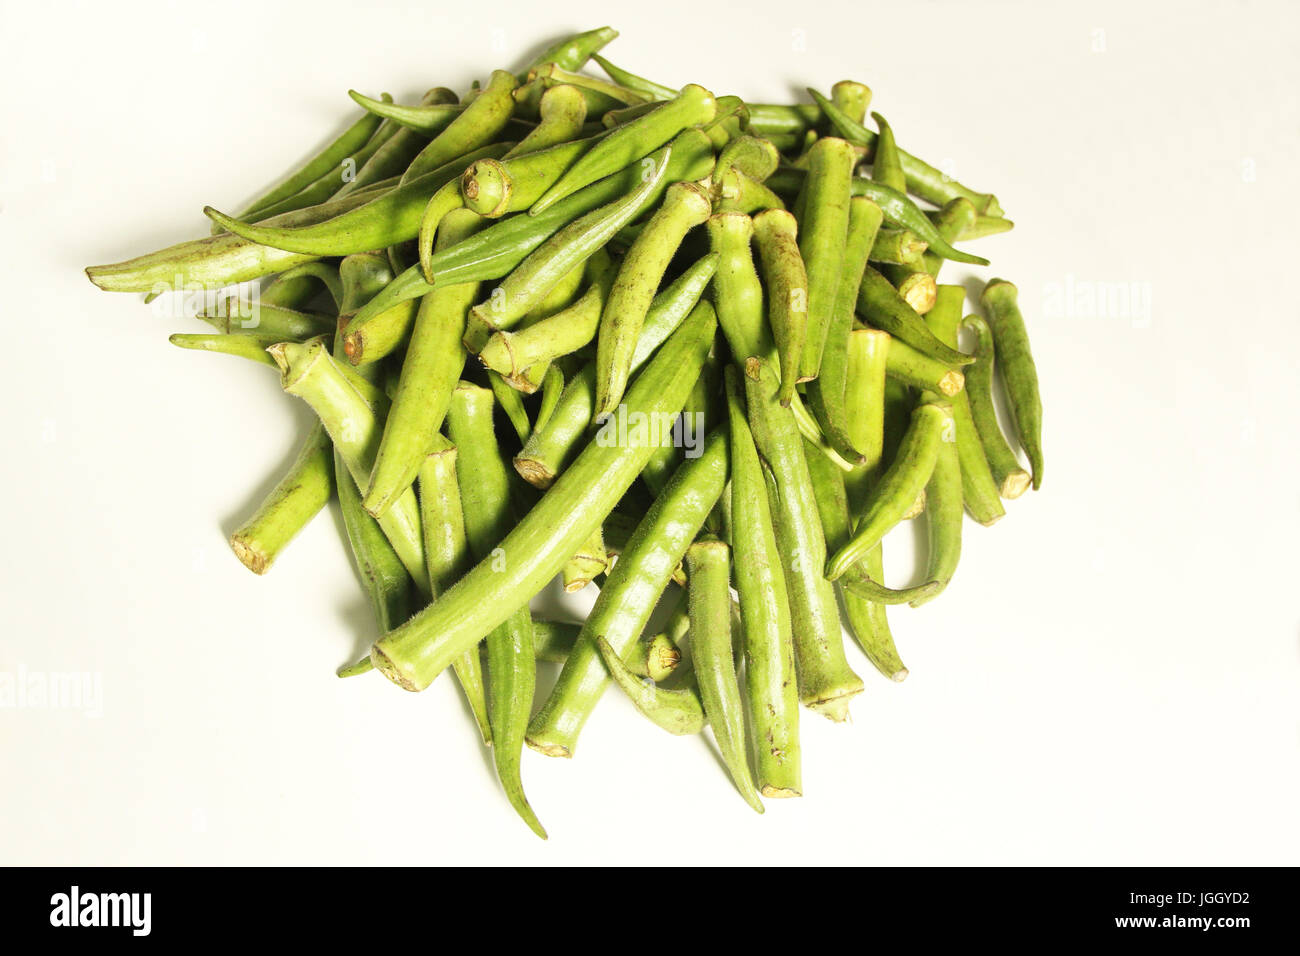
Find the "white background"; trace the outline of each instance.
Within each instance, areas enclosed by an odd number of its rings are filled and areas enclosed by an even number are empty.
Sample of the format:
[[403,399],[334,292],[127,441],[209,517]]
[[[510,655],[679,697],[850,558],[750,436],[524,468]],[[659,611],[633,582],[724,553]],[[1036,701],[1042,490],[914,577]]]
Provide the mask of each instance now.
[[[1296,332],[1297,9],[1293,4],[753,3],[743,5],[563,3],[5,3],[6,55],[0,61],[0,255],[5,309],[0,672],[93,672],[102,678],[102,716],[33,708],[0,710],[0,863],[387,863],[1154,864],[1300,863],[1297,578]],[[977,245],[996,265],[984,274],[949,265],[946,277],[1005,275],[1019,284],[1043,386],[1047,481],[990,530],[968,523],[962,567],[939,602],[892,616],[911,679],[893,686],[854,656],[869,684],[846,727],[804,717],[805,796],[753,815],[732,790],[703,738],[671,739],[608,694],[571,762],[525,754],[524,779],[552,840],[533,839],[504,801],[450,681],[410,696],[375,675],[339,682],[332,671],[370,641],[372,625],[332,513],[318,517],[265,579],[252,576],[228,552],[224,538],[270,487],[310,418],[263,367],[171,348],[166,334],[201,326],[157,317],[134,296],[98,293],[80,271],[207,232],[203,203],[231,211],[350,122],[349,87],[410,102],[432,84],[463,88],[494,66],[517,67],[545,40],[611,20],[624,34],[608,51],[614,61],[673,85],[692,81],[757,100],[784,100],[848,76],[868,82],[905,147],[998,194],[1017,230]],[[1051,306],[1067,284],[1134,283],[1151,297],[1149,315],[1107,316]],[[906,579],[907,530],[891,537],[893,578]]]

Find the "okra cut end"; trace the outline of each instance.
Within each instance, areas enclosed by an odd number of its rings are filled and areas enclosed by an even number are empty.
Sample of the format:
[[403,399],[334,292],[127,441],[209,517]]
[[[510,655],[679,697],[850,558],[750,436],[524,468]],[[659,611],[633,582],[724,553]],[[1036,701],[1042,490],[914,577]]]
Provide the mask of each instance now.
[[999,492],[1002,498],[1010,500],[1019,497],[1029,489],[1031,482],[1030,475],[1022,470],[1009,475],[1002,482]]
[[370,659],[375,668],[396,685],[406,690],[413,692],[421,691],[425,688],[419,685],[408,676],[402,673],[398,666],[385,652],[385,651],[376,644],[371,646]]
[[265,574],[272,564],[273,556],[266,553],[256,546],[256,543],[237,534],[230,538],[229,543],[234,553],[241,563],[256,574],[261,575]]
[[544,490],[549,488],[556,478],[555,473],[550,468],[538,461],[517,456],[513,461],[515,469],[524,480],[535,487]]
[[796,798],[802,796],[801,791],[792,788],[780,787],[769,785],[765,785],[759,790],[762,797],[774,799]]
[[850,716],[849,706],[853,697],[862,692],[863,688],[860,682],[856,686],[843,689],[830,696],[802,701],[808,709],[836,723],[844,723],[848,721]]
[[527,737],[525,742],[533,750],[546,756],[572,759],[573,754],[571,748],[562,744]]

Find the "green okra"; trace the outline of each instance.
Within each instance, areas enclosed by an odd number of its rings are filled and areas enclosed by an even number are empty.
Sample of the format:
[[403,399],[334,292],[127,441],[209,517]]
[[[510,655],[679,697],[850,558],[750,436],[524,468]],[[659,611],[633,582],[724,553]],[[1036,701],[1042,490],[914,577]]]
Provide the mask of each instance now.
[[[391,120],[385,120],[375,138],[388,133],[385,139],[363,159],[358,155],[354,175],[337,193],[344,196],[395,176],[399,182],[413,160],[429,141],[428,136],[415,130],[404,128]],[[427,91],[420,101],[420,107],[433,107],[456,104],[458,100],[455,94],[446,88],[436,87]]]
[[963,327],[972,330],[976,336],[975,362],[966,369],[966,388],[973,422],[1000,496],[1007,499],[1017,498],[1030,487],[1030,477],[1009,445],[999,424],[993,398],[993,386],[995,355],[993,332],[983,318],[977,315],[968,315],[962,322]]
[[[462,382],[457,388],[448,409],[448,431],[457,448],[456,472],[469,547],[478,559],[492,561],[496,549],[512,524],[509,472],[495,438],[493,422],[493,399],[490,390]],[[548,836],[524,794],[520,773],[520,761],[535,684],[535,662],[531,616],[526,603],[489,631],[486,639],[488,663],[487,709],[491,729],[493,758],[501,783],[513,808],[539,838]]]
[[[645,625],[667,583],[722,492],[727,476],[726,438],[717,431],[708,437],[700,457],[687,460],[655,501],[611,571],[549,698],[530,723],[527,742],[535,749],[552,756],[572,756],[580,731],[609,682],[594,639],[598,635],[605,637],[617,653],[625,654]],[[548,495],[553,494],[581,466],[581,459],[565,472]],[[711,315],[711,311],[702,305],[696,314]],[[629,395],[629,403],[639,386],[635,384]]]
[[513,75],[505,71],[494,70],[486,87],[432,140],[415,156],[402,174],[402,185],[410,183],[456,159],[492,143],[506,126],[514,111],[515,104],[512,93],[517,84]]
[[292,539],[334,496],[334,471],[330,439],[323,427],[318,424],[313,427],[304,441],[295,460],[284,476],[260,504],[254,513],[237,528],[229,539],[230,546],[241,562],[256,574],[265,574]]
[[609,560],[604,544],[601,528],[597,527],[583,544],[565,564],[561,571],[562,585],[565,592],[572,593],[582,590],[599,575],[606,572],[609,566]]
[[876,123],[879,131],[876,140],[872,163],[872,179],[877,182],[900,193],[906,193],[907,189],[906,177],[892,129],[886,120],[878,113],[872,113],[872,118]]
[[[976,221],[977,215],[974,205],[965,197],[957,197],[946,204],[939,210],[929,216],[939,234],[949,241],[961,238],[963,231]],[[933,252],[927,252],[922,256],[925,271],[933,277],[937,277],[944,260]]]
[[779,196],[764,185],[750,178],[735,168],[726,171],[719,186],[715,190],[714,210],[721,212],[740,212],[753,215],[769,209],[783,210],[786,206]]
[[542,98],[548,90],[560,86],[567,86],[584,97],[584,103],[589,107],[593,107],[592,112],[603,112],[610,108],[618,108],[652,102],[651,98],[629,87],[613,82],[566,70],[552,62],[538,67],[529,73],[533,80],[540,80],[543,89]]
[[617,30],[607,26],[570,35],[544,49],[516,76],[521,84],[531,71],[552,62],[564,69],[574,71],[581,69],[597,52],[619,35]]
[[598,635],[595,639],[596,647],[611,678],[627,695],[637,709],[659,727],[674,735],[689,735],[701,732],[705,722],[704,713],[698,691],[694,686],[675,688],[663,688],[652,678],[639,676],[624,662],[605,638]]
[[499,374],[489,371],[487,376],[491,390],[521,442],[526,442],[532,430],[527,411],[524,406],[521,393],[504,380]]
[[286,228],[238,222],[210,207],[204,207],[205,214],[234,234],[271,247],[318,256],[346,255],[391,246],[417,237],[426,206],[433,195],[445,186],[454,184],[468,165],[476,160],[503,156],[508,147],[504,144],[485,144],[447,158],[447,162],[348,212],[319,224]]
[[764,313],[762,284],[757,273],[750,248],[754,227],[750,217],[742,213],[723,212],[712,215],[706,223],[712,252],[718,256],[713,282],[713,295],[719,323],[735,361],[740,365],[751,356],[767,356],[774,353],[776,347]]
[[996,367],[1003,381],[1016,432],[1029,461],[1033,488],[1038,491],[1042,481],[1043,459],[1041,440],[1042,410],[1036,367],[1030,350],[1026,326],[1017,301],[1018,290],[1011,282],[994,278],[986,286],[981,296],[981,302],[996,345]]
[[[427,571],[433,597],[450,588],[472,563],[456,470],[458,453],[456,446],[438,434],[420,468],[418,479],[420,512]],[[485,745],[491,744],[491,729],[488,717],[485,683],[481,658],[477,648],[470,648],[451,665],[461,687]]]
[[780,155],[770,141],[752,136],[741,136],[729,142],[720,152],[711,177],[713,187],[720,186],[726,173],[734,169],[755,182],[760,183],[775,172],[780,162]]
[[952,369],[948,365],[921,352],[896,338],[891,344],[887,354],[887,374],[892,378],[911,387],[933,390],[949,398],[963,391],[965,378],[963,372]]
[[[522,319],[563,276],[605,245],[615,232],[647,207],[656,194],[668,168],[671,149],[666,147],[654,156],[652,173],[637,188],[620,199],[596,209],[561,229],[543,243],[516,267],[492,292],[488,300],[473,309],[473,314],[481,313],[484,323],[495,329],[508,329]],[[467,343],[473,349],[476,343]]]
[[278,307],[257,301],[250,304],[249,315],[241,315],[242,309],[232,309],[229,305],[215,314],[201,313],[195,317],[215,327],[219,332],[233,335],[248,334],[285,340],[300,341],[333,331],[334,323],[328,316]]
[[882,220],[881,210],[869,200],[854,196],[850,201],[847,228],[843,244],[841,269],[835,281],[835,299],[826,329],[818,376],[807,384],[807,403],[827,441],[842,456],[851,461],[860,459],[861,451],[853,446],[848,430],[848,412],[846,398],[847,351],[859,289],[871,249]]
[[[516,469],[529,483],[547,489],[577,451],[578,443],[593,421],[595,409],[596,370],[593,362],[587,364],[567,382],[551,416],[544,427],[538,426],[514,462]],[[696,306],[704,289],[713,277],[718,259],[717,254],[709,253],[691,266],[654,300],[643,324],[632,364],[634,372],[646,362]]]
[[756,812],[762,813],[764,809],[749,768],[744,735],[744,713],[734,661],[733,638],[731,632],[731,602],[729,590],[730,550],[725,542],[709,539],[693,543],[686,551],[692,659],[701,702],[721,757],[741,795]]
[[536,127],[531,131],[502,158],[507,160],[541,151],[553,146],[579,139],[587,116],[587,103],[581,92],[571,85],[562,84],[547,89],[541,96],[538,106],[539,121]]
[[843,80],[835,83],[831,89],[831,102],[847,116],[861,124],[872,98],[872,90],[866,85],[856,81],[848,80]]
[[908,230],[902,229],[882,229],[877,234],[870,252],[870,261],[890,264],[907,265],[918,267],[922,264],[922,256],[928,245]]
[[613,130],[569,168],[529,209],[530,215],[537,215],[566,197],[644,157],[654,165],[647,165],[643,173],[643,179],[657,176],[663,160],[652,159],[650,155],[683,131],[709,121],[716,113],[717,104],[712,94],[702,87],[690,83],[674,99],[661,104],[645,115]]
[[412,610],[411,578],[383,531],[361,506],[360,493],[341,455],[336,452],[333,456],[340,509],[351,554],[369,600],[380,635],[408,619]]
[[745,691],[752,734],[755,780],[762,795],[770,797],[796,797],[802,794],[797,683],[790,604],[773,525],[762,466],[747,422],[739,370],[733,366],[726,369],[731,467],[731,540],[735,554],[734,571],[741,615],[746,673]]
[[[336,362],[320,339],[303,344],[286,342],[272,346],[270,350],[282,372],[282,386],[287,393],[300,397],[316,411],[358,486],[368,481],[380,438],[383,418],[388,409],[388,399],[382,392]],[[424,592],[428,590],[417,502],[413,491],[409,487],[378,521],[411,577]]]
[[964,517],[960,460],[958,456],[955,423],[942,433],[931,475],[925,486],[926,501],[924,515],[926,524],[928,544],[925,577],[941,584],[940,590],[914,598],[910,603],[914,608],[936,597],[952,578],[960,559],[962,527]]
[[825,578],[834,582],[868,554],[894,526],[901,522],[924,489],[933,471],[941,443],[952,440],[952,421],[949,409],[934,403],[920,403],[913,412],[909,425],[894,460],[873,488],[869,505],[855,527],[853,537],[833,554],[826,566]]
[[762,212],[753,218],[753,233],[761,262],[767,291],[768,323],[775,338],[781,373],[781,387],[779,398],[782,405],[788,406],[793,398],[807,331],[808,281],[805,265],[799,249],[797,233],[798,225],[794,216],[782,208]]
[[677,90],[639,76],[616,66],[603,56],[593,53],[591,57],[615,82],[627,88],[641,92],[653,100],[669,100],[677,95]]
[[380,118],[389,120],[404,128],[412,130],[426,137],[432,137],[446,128],[465,108],[451,96],[452,102],[443,102],[450,92],[439,88],[438,93],[438,102],[422,103],[416,107],[393,103],[391,99],[377,100],[353,90],[348,91],[349,97],[370,114],[377,122]]
[[[998,484],[987,461],[973,417],[969,389],[965,387],[951,398],[958,462],[961,475],[961,495],[964,506],[974,519],[986,526],[994,523],[1005,514],[1000,498]],[[957,345],[965,291],[959,286],[940,286],[935,307],[925,319],[935,334],[950,345]],[[978,362],[967,367],[967,382],[975,373]],[[927,497],[933,497],[928,486]]]
[[545,428],[557,406],[562,395],[566,382],[565,372],[557,365],[551,364],[547,369],[541,389],[541,398],[530,433],[537,430]]
[[808,286],[808,308],[807,331],[799,368],[799,379],[814,380],[819,373],[824,348],[833,319],[844,260],[849,217],[851,177],[856,157],[851,145],[843,139],[827,137],[818,140],[810,149],[808,175],[804,183],[800,227],[800,250],[807,268]]
[[[312,261],[282,272],[272,284],[261,292],[258,301],[299,310],[314,298],[317,283],[325,287],[336,307],[341,310],[343,297],[342,281],[338,268],[321,261]],[[297,292],[289,290],[302,290]]]
[[[633,482],[654,450],[646,442],[605,442],[594,439],[500,544],[500,560],[511,573],[500,575],[491,563],[481,562],[444,595],[371,648],[376,668],[401,686],[414,691],[427,687],[451,662],[540,591],[614,507]],[[659,350],[632,384],[625,403],[631,411],[651,418],[677,414],[703,366],[717,327],[712,309],[697,308]]]
[[864,271],[858,292],[857,309],[864,320],[874,327],[887,332],[897,341],[904,343],[951,368],[958,368],[971,363],[971,357],[946,345],[932,333],[922,318],[899,294],[886,277],[868,265]]
[[169,342],[181,348],[215,352],[236,356],[273,367],[277,367],[266,349],[284,339],[280,335],[219,333],[213,334],[177,334],[169,336]]
[[749,422],[757,450],[767,464],[768,496],[791,607],[800,696],[804,705],[839,723],[847,719],[849,700],[863,689],[862,680],[853,672],[846,661],[833,587],[822,574],[826,548],[801,436],[790,409],[782,408],[776,395],[779,387],[775,373],[762,359],[752,358],[745,363],[745,387]]
[[631,374],[632,360],[645,319],[666,269],[687,233],[708,218],[712,206],[705,191],[693,183],[677,183],[668,187],[662,204],[624,257],[602,309],[597,341],[597,387],[596,418],[613,412],[621,400]]
[[[366,486],[365,507],[373,516],[382,516],[414,480],[442,424],[449,402],[465,366],[466,354],[461,342],[467,314],[479,290],[475,282],[436,288],[421,299],[413,324],[397,387]],[[478,229],[483,221],[471,211],[463,210],[453,214],[442,235],[442,241],[454,242]]]
[[[460,189],[466,206],[488,218],[499,218],[509,213],[525,210],[575,161],[589,150],[599,140],[595,136],[558,143],[534,152],[506,156],[500,159],[487,159],[476,161],[467,167],[460,181]],[[420,233],[424,238],[427,227],[427,222]]]

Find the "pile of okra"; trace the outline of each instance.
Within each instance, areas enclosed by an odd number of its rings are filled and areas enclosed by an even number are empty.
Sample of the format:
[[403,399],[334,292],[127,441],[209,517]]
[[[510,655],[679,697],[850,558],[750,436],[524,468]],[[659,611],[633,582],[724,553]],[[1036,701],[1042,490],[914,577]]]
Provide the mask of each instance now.
[[[845,654],[845,629],[876,671],[897,682],[907,676],[885,616],[888,606],[922,605],[943,591],[958,565],[964,513],[986,526],[1004,515],[1003,502],[1042,482],[1041,404],[1015,285],[995,278],[982,289],[979,314],[965,315],[963,286],[935,282],[944,261],[988,265],[953,244],[1011,229],[994,195],[975,192],[901,149],[879,113],[865,126],[871,90],[847,80],[797,106],[750,103],[691,84],[675,90],[624,70],[597,53],[617,34],[607,27],[566,37],[519,72],[497,70],[462,96],[439,86],[413,106],[351,93],[364,113],[334,142],[235,217],[207,208],[212,234],[128,261],[86,270],[96,286],[113,291],[223,290],[200,316],[217,331],[171,336],[177,346],[241,356],[277,370],[283,390],[309,404],[317,419],[288,473],[229,541],[240,561],[262,575],[305,524],[337,497],[353,558],[374,610],[378,636],[365,659],[339,671],[345,677],[375,670],[406,691],[422,691],[448,668],[464,693],[511,805],[539,836],[546,836],[520,783],[522,748],[567,758],[603,693],[614,683],[645,717],[672,734],[710,733],[735,787],[749,804],[802,794],[798,706],[840,722],[864,683]],[[881,538],[906,519],[921,518],[929,540],[919,586],[886,587]],[[541,620],[529,603],[559,575],[566,590],[599,589],[585,622]],[[537,662],[563,662],[553,691],[535,707]],[[993,390],[1002,388],[1026,469],[998,424]],[[608,78],[580,72],[593,60]]]

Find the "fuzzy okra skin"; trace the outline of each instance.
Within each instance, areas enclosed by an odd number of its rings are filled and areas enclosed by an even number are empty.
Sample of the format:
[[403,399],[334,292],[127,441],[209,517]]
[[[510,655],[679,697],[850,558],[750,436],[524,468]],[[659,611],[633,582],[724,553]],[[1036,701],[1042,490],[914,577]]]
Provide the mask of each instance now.
[[951,368],[958,368],[971,363],[974,359],[940,341],[928,327],[921,316],[903,299],[886,277],[868,265],[865,270],[859,287],[857,307],[859,313],[867,323],[890,334],[896,340],[904,343]]
[[[336,362],[320,339],[305,344],[280,343],[270,349],[282,372],[282,385],[285,391],[305,400],[318,415],[358,485],[367,483],[381,435],[382,422],[389,404],[385,394]],[[422,544],[417,501],[413,490],[408,488],[391,508],[378,521],[416,584],[427,593],[428,583]]]
[[733,366],[726,369],[731,467],[731,538],[735,556],[734,571],[741,614],[746,675],[745,691],[751,725],[756,784],[764,797],[796,797],[802,794],[797,681],[790,604],[775,535],[762,467],[747,420],[739,369]]
[[863,683],[847,664],[833,586],[821,573],[827,550],[801,437],[790,410],[780,406],[777,394],[779,385],[774,370],[759,358],[749,358],[745,368],[745,389],[750,427],[758,451],[767,465],[767,491],[791,606],[800,697],[804,705],[839,723],[847,719],[850,698],[862,691]]
[[798,368],[807,334],[808,298],[808,280],[806,267],[798,246],[798,225],[794,215],[782,209],[769,209],[753,217],[753,231],[766,282],[768,306],[768,320],[776,341],[781,371],[781,389],[779,396],[782,405],[788,406],[792,400],[798,377]]
[[995,345],[991,328],[982,317],[972,314],[963,319],[962,325],[976,334],[975,362],[967,369],[967,389],[972,419],[986,459],[1001,497],[1011,500],[1018,497],[1030,487],[1030,474],[1023,467],[1008,443],[999,425],[992,394],[995,362]]
[[[450,441],[438,434],[430,452],[421,466],[418,477],[420,512],[427,569],[433,598],[449,588],[472,563],[456,471],[458,451]],[[477,646],[466,651],[452,665],[471,710],[485,746],[492,741],[482,663]]]
[[629,698],[641,714],[661,728],[674,735],[687,735],[699,733],[705,724],[705,716],[698,692],[694,687],[661,688],[655,680],[639,676],[626,664],[603,636],[596,636],[595,641],[602,660],[611,678]]
[[522,83],[531,71],[550,63],[566,70],[575,71],[581,69],[598,51],[618,37],[619,32],[610,26],[598,28],[570,35],[549,46],[539,53],[516,78]]
[[749,768],[744,735],[744,713],[736,672],[731,625],[731,602],[729,588],[730,550],[726,543],[715,539],[705,539],[690,545],[685,554],[687,573],[692,656],[701,702],[722,759],[742,796],[756,812],[763,813],[764,809]]
[[907,430],[893,462],[873,489],[869,506],[859,521],[852,538],[833,554],[826,566],[826,578],[833,581],[839,578],[869,553],[893,527],[903,520],[925,487],[933,471],[941,443],[952,440],[952,420],[949,408],[932,403],[921,403],[914,410]]
[[492,143],[506,126],[514,111],[513,91],[517,84],[514,76],[505,71],[495,70],[481,93],[465,106],[455,119],[416,155],[402,174],[402,185],[409,183],[465,154]]
[[668,187],[663,202],[625,255],[603,308],[597,339],[597,417],[611,413],[621,401],[631,374],[631,363],[645,318],[669,263],[689,231],[706,220],[711,212],[711,203],[703,189],[693,183],[676,183]]
[[[391,632],[371,649],[376,668],[408,691],[426,688],[451,662],[541,590],[616,505],[655,450],[647,444],[593,440],[549,490],[499,545],[501,555],[470,570],[456,585],[404,625]],[[704,364],[717,326],[712,310],[697,309],[662,347],[633,383],[626,400],[629,410],[652,416],[675,415],[684,403]],[[508,569],[509,574],[498,573],[497,566]]]
[[804,186],[799,247],[807,269],[808,287],[807,333],[799,367],[800,380],[815,379],[819,373],[823,351],[834,314],[844,260],[851,194],[850,185],[856,155],[851,144],[842,139],[827,137],[818,140],[809,152],[809,170]]
[[411,593],[411,578],[378,523],[361,508],[360,492],[341,455],[336,452],[333,456],[340,507],[351,554],[371,604],[379,632],[385,633],[408,618],[412,610]]
[[278,556],[293,538],[333,497],[335,485],[331,440],[323,427],[318,423],[313,426],[289,470],[253,513],[230,537],[230,546],[241,562],[256,574],[265,574]]
[[[616,652],[623,656],[637,639],[668,582],[721,494],[727,478],[728,462],[725,433],[716,431],[707,439],[700,457],[685,461],[640,524],[610,573],[549,698],[529,724],[528,745],[547,755],[571,757],[582,728],[610,680],[594,640],[597,635],[605,637]],[[582,464],[581,459],[560,477],[552,493]]]
[[[492,392],[462,381],[454,393],[448,411],[448,430],[457,447],[456,472],[468,540],[472,551],[481,560],[489,559],[514,521],[510,501],[510,474],[494,434]],[[513,808],[536,835],[544,839],[548,836],[526,798],[520,775],[520,762],[535,686],[534,642],[531,616],[526,602],[488,633],[486,639],[488,662],[488,715],[491,728],[493,757],[501,783]]]
[[1043,457],[1041,441],[1042,421],[1042,407],[1036,368],[1030,349],[1026,326],[1017,302],[1018,290],[1012,283],[1002,279],[993,279],[986,286],[980,299],[996,344],[997,354],[996,366],[1004,383],[1017,434],[1029,460],[1033,490],[1039,490],[1042,481]]
[[[441,424],[467,358],[461,340],[468,311],[478,292],[478,283],[465,283],[432,290],[420,302],[403,362],[398,387],[385,421],[383,433],[367,484],[364,506],[373,515],[381,517],[413,482]],[[475,231],[482,224],[479,216],[464,209],[452,215],[441,238],[453,243]]]

